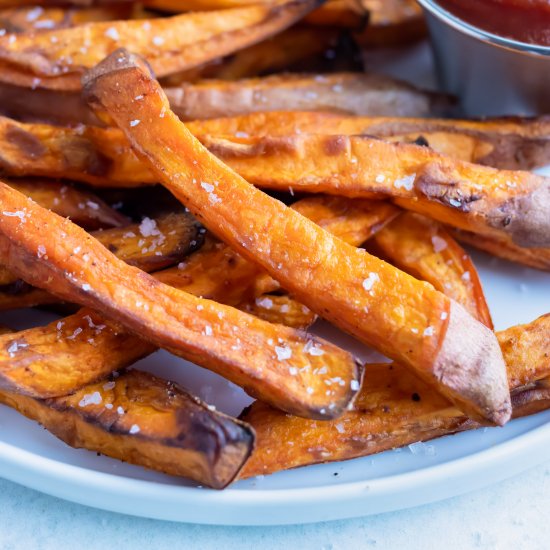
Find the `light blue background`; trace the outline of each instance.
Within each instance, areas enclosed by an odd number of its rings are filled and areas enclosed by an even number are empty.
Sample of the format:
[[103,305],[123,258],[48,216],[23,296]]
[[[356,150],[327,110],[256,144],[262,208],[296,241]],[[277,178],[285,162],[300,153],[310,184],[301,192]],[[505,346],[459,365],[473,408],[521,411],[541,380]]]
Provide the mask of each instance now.
[[0,479],[0,549],[58,550],[71,549],[145,549],[149,548],[219,550],[244,549],[269,549],[302,550],[385,549],[460,550],[473,548],[504,550],[545,550],[550,549],[548,515],[550,499],[550,462],[488,489],[431,505],[394,513],[351,520],[299,526],[238,528],[190,525],[141,519],[96,510],[56,499]]

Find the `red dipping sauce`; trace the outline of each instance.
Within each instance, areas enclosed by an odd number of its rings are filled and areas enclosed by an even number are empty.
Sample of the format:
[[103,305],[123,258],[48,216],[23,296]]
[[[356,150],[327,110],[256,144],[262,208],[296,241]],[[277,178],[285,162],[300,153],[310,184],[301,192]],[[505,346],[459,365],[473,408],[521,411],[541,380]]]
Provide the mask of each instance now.
[[437,0],[442,7],[466,22],[493,34],[527,43],[545,46],[550,46],[550,0]]

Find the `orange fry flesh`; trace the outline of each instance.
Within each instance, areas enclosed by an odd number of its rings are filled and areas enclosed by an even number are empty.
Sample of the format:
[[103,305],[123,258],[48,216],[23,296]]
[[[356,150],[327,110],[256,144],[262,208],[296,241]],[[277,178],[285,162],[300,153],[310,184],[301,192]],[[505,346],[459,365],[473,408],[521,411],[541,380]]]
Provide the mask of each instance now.
[[228,54],[266,38],[286,28],[320,4],[320,0],[292,0],[285,2],[209,12],[190,13],[167,18],[90,23],[73,28],[56,30],[18,36],[15,41],[9,36],[0,37],[0,80],[13,84],[62,90],[78,90],[83,72],[120,47],[127,47],[146,57],[159,77],[182,71]]
[[[242,413],[241,418],[253,426],[257,437],[257,447],[240,477],[247,477],[272,473],[281,470],[317,463],[349,459],[373,454],[480,426],[466,417],[447,400],[397,364],[367,365],[364,384],[352,410],[336,421],[324,422],[312,422],[283,414],[257,401]],[[508,383],[513,396],[514,417],[535,413],[550,406],[548,387],[550,380],[550,315],[546,315],[529,324],[510,328],[497,334],[508,369]]]
[[493,329],[492,320],[477,271],[470,257],[466,252],[439,223],[419,215],[411,213],[404,213],[373,236],[374,249],[396,266],[419,279],[429,282],[438,290],[464,306],[469,313],[491,329]]
[[[246,391],[288,411],[319,418],[336,416],[344,410],[359,388],[359,368],[352,356],[334,345],[290,328],[271,324],[227,306],[196,297],[163,284],[145,273],[122,262],[91,236],[67,220],[43,209],[6,185],[0,183],[0,202],[2,209],[0,216],[0,255],[2,262],[30,284],[46,289],[60,298],[96,309],[153,343],[215,372],[244,387]],[[324,380],[336,378],[342,383],[327,389]],[[48,241],[43,235],[64,235],[63,239]]]
[[[472,416],[501,424],[509,420],[510,403],[501,353],[493,333],[473,318],[460,306],[427,284],[418,281],[376,258],[337,239],[302,216],[253,187],[207,151],[170,110],[166,96],[145,65],[135,57],[122,50],[113,54],[87,75],[84,81],[84,96],[93,108],[106,111],[123,131],[136,151],[147,163],[166,187],[218,236],[245,257],[261,266],[287,290],[308,307],[368,344],[406,365]],[[468,349],[463,349],[465,339],[469,342]]]

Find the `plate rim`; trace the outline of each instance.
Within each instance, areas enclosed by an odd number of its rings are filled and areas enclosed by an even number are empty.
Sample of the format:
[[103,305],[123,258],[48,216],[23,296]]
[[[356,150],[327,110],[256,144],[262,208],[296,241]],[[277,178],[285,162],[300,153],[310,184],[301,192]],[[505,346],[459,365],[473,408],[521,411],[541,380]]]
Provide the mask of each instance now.
[[[0,440],[0,464],[4,478],[55,497],[104,510],[147,518],[198,524],[244,526],[260,526],[310,523],[371,515],[413,507],[461,495],[511,477],[550,459],[550,447],[547,443],[550,432],[550,422],[531,428],[507,440],[476,452],[435,465],[429,465],[403,473],[333,485],[282,489],[228,489],[221,491],[204,488],[180,486],[93,470],[39,455]],[[139,497],[148,503],[146,507],[129,497]],[[301,514],[297,515],[290,513],[299,508]],[[311,506],[303,514],[303,505]],[[476,479],[462,483],[469,476]],[[281,514],[282,503],[286,507]]]

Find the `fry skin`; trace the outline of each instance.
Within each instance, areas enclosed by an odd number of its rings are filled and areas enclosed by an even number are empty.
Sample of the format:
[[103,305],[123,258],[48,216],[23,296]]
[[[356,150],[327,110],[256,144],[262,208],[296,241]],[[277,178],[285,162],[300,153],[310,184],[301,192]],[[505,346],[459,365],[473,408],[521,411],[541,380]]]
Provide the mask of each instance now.
[[[245,257],[263,268],[304,305],[383,353],[402,362],[473,417],[484,418],[496,423],[506,423],[510,413],[510,404],[502,356],[493,333],[469,315],[462,307],[428,285],[420,282],[361,250],[344,243],[296,212],[254,188],[206,150],[170,110],[167,99],[145,65],[125,51],[119,51],[96,67],[84,79],[84,96],[94,109],[105,110],[123,131],[136,151],[155,172],[164,185],[219,237]],[[462,349],[465,339],[470,343],[467,350]],[[135,96],[143,96],[143,100],[133,101]]]
[[[330,418],[342,413],[359,388],[360,368],[350,354],[325,341],[281,325],[274,325],[230,307],[196,297],[163,284],[147,274],[121,261],[90,235],[68,220],[43,209],[6,185],[0,182],[0,260],[28,283],[47,290],[62,299],[96,309],[152,343],[222,375],[242,387],[248,392],[285,410],[318,418]],[[325,379],[337,377],[342,384],[327,390]],[[46,240],[43,235],[64,235],[64,239]]]
[[338,73],[322,75],[297,74],[293,73],[233,81],[207,80],[164,89],[173,111],[183,120],[205,119],[221,117],[228,117],[260,111],[329,111],[366,116],[427,116],[439,103],[439,96],[420,91],[409,85],[381,75],[356,73]]
[[320,192],[351,197],[382,198],[390,197],[399,206],[423,214],[458,228],[478,233],[497,236],[525,247],[550,247],[550,179],[527,172],[498,170],[483,166],[461,162],[436,153],[425,147],[401,143],[396,144],[365,136],[343,136],[295,135],[282,137],[246,138],[220,138],[201,136],[201,143],[248,181],[262,188],[286,190],[290,184],[296,190],[306,192]]
[[137,370],[131,370],[113,379],[84,387],[70,396],[41,400],[0,390],[0,402],[15,409],[22,414],[38,422],[57,437],[72,447],[88,449],[120,460],[172,475],[186,477],[216,489],[222,489],[235,478],[253,449],[254,433],[246,424],[215,411],[209,410],[206,405],[177,385]]
[[170,75],[202,64],[260,41],[288,27],[320,4],[323,0],[290,0],[267,5],[257,5],[229,10],[185,14],[167,18],[90,23],[73,28],[56,30],[18,36],[15,41],[8,36],[0,37],[0,80],[21,86],[40,87],[59,90],[79,90],[81,75],[116,49],[125,46],[147,58],[158,77]]
[[[391,449],[480,426],[463,415],[442,396],[397,364],[367,365],[364,384],[352,410],[336,421],[326,422],[312,422],[286,415],[256,401],[240,417],[253,426],[257,437],[256,449],[242,473],[243,478],[316,463],[342,460],[379,453]],[[508,368],[509,384],[514,396],[514,417],[534,413],[549,406],[548,391],[544,389],[544,382],[550,380],[550,338],[550,316],[546,315],[530,324],[512,328],[497,334]]]
[[457,240],[492,255],[506,260],[533,268],[545,271],[550,271],[550,248],[527,248],[518,246],[513,243],[506,240],[502,240],[492,236],[474,234],[466,231],[449,228],[451,232]]
[[[321,112],[287,112],[277,113],[255,113],[233,117],[227,117],[216,120],[194,121],[187,126],[196,135],[233,136],[237,133],[244,133],[254,136],[284,136],[297,133],[352,135],[366,134],[392,141],[415,142],[421,138],[435,151],[463,161],[486,165],[501,169],[520,170],[529,170],[546,165],[550,160],[550,129],[549,118],[544,116],[531,119],[511,118],[499,118],[480,120],[471,120],[377,117],[363,117]],[[435,98],[432,110],[443,100]]]
[[201,66],[169,76],[163,79],[163,88],[176,87],[186,82],[197,82],[205,79],[234,80],[254,77],[279,71],[290,71],[298,64],[309,63],[321,58],[326,62],[325,52],[337,47],[342,37],[342,31],[337,28],[324,28],[320,33],[318,28],[297,24],[267,39],[242,49],[226,57],[214,60]]
[[491,329],[493,329],[493,323],[476,268],[471,259],[466,252],[439,223],[419,215],[407,212],[402,214],[374,235],[371,248],[379,257],[387,259],[390,263],[421,280],[429,282],[438,290],[464,306],[470,314]]

